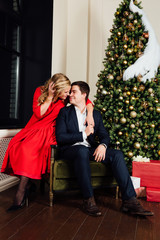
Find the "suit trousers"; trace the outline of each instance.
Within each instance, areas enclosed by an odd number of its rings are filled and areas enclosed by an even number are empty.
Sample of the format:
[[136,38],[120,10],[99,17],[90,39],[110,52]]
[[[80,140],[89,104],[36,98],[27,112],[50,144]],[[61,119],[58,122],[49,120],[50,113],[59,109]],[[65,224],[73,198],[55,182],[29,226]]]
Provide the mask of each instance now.
[[[69,147],[63,151],[63,157],[66,159],[73,161],[75,174],[77,178],[78,183],[82,192],[84,199],[87,199],[93,196],[93,191],[91,183],[91,179],[90,160],[95,162],[93,155],[95,148],[89,147],[83,146],[85,145],[74,145]],[[108,148],[106,152],[106,156],[104,161],[101,161],[105,164],[110,164],[112,168],[113,174],[120,188],[120,189],[122,196],[122,200],[127,200],[136,196],[136,194],[125,162],[123,154],[120,150],[110,149]]]

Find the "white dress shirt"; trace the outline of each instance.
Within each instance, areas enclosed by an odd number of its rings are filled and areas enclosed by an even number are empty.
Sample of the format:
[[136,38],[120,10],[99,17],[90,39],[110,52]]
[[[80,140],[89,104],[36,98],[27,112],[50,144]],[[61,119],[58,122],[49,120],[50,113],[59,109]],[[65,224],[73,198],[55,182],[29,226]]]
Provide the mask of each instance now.
[[75,109],[77,117],[78,123],[79,131],[82,132],[83,136],[83,142],[78,142],[72,145],[83,145],[87,147],[90,147],[90,145],[88,141],[87,140],[87,136],[85,132],[86,126],[85,124],[84,126],[84,124],[86,117],[87,113],[86,111],[86,107],[82,113],[80,112],[82,111],[78,110],[80,109],[75,106]]

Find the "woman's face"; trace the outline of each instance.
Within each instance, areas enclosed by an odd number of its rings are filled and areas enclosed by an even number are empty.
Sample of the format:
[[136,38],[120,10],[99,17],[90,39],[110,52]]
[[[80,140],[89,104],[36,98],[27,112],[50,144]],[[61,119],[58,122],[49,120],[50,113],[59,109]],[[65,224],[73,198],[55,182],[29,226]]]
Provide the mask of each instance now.
[[71,86],[66,87],[61,93],[60,92],[59,98],[63,100],[65,100],[67,97],[67,95],[68,97],[70,92]]

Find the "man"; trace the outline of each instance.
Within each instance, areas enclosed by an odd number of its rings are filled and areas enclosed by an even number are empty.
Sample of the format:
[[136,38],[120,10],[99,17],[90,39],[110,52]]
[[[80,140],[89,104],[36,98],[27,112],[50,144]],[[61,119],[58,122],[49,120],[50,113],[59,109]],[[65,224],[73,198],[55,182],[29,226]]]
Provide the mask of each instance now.
[[[140,204],[136,198],[136,194],[127,168],[124,159],[122,152],[120,150],[108,149],[109,141],[109,136],[103,124],[102,118],[100,112],[93,110],[93,116],[95,123],[94,128],[92,125],[86,126],[84,124],[86,116],[86,101],[88,97],[90,89],[87,83],[80,81],[73,83],[71,88],[70,99],[71,106],[63,108],[60,112],[56,124],[56,136],[58,144],[61,149],[63,157],[72,161],[73,161],[75,173],[81,190],[84,198],[83,204],[83,208],[86,213],[93,216],[100,216],[101,213],[96,204],[94,198],[93,191],[91,183],[90,168],[90,160],[94,160],[98,162],[102,162],[105,164],[110,163],[112,167],[113,173],[116,179],[121,191],[122,197],[122,211],[127,212],[138,215],[149,216],[153,215],[153,213],[144,209]],[[96,135],[99,139],[99,144],[97,147],[95,140]]]

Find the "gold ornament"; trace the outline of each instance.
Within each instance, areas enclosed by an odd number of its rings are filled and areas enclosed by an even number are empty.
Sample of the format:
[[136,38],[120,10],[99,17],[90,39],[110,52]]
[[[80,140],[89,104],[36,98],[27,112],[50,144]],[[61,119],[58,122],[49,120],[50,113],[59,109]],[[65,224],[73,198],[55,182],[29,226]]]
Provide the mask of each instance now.
[[114,55],[116,59],[117,58],[120,56],[117,54]]
[[155,103],[158,103],[159,102],[157,98],[155,101]]
[[102,108],[102,111],[105,112],[106,112],[106,108]]
[[131,104],[129,107],[129,110],[133,110],[134,108]]
[[138,128],[139,126],[139,122],[136,122],[135,124]]
[[155,147],[154,144],[151,144],[150,147],[153,148]]
[[139,129],[136,131],[140,134],[143,132],[141,131],[143,130]]
[[153,124],[149,125],[153,128],[155,128],[155,124]]
[[128,132],[126,132],[125,135],[127,138],[129,136]]
[[151,88],[149,88],[148,91],[149,93],[153,93],[153,89]]
[[113,39],[116,41],[118,41],[118,38],[116,37]]
[[129,104],[129,100],[126,100],[125,103],[128,104]]
[[124,60],[123,63],[125,65],[128,63],[127,60]]
[[122,113],[122,109],[118,109],[118,112],[121,113]]
[[159,140],[160,138],[160,134],[159,133],[157,137],[158,137]]
[[135,142],[134,145],[135,148],[138,149],[140,148],[140,143],[139,142]]
[[150,107],[149,110],[152,111],[153,111],[153,107]]
[[102,92],[103,95],[106,95],[107,93],[107,91],[103,89]]
[[125,49],[129,48],[128,47],[127,44],[124,44],[123,47]]
[[133,53],[133,49],[132,48],[128,48],[127,50],[127,54],[132,54]]
[[136,18],[133,22],[135,25],[139,22],[137,20]]
[[139,87],[140,92],[141,91],[144,91],[145,87],[145,86],[141,84]]
[[114,57],[112,57],[108,59],[111,61],[114,61]]
[[110,29],[111,34],[113,31],[113,29]]
[[123,97],[121,96],[120,95],[119,100],[123,100]]
[[160,113],[160,107],[157,107],[156,110],[157,113]]
[[121,36],[121,32],[117,32],[117,36],[120,37]]
[[123,92],[123,96],[126,97],[127,97],[127,93],[125,92]]
[[110,50],[109,52],[108,50],[107,55],[110,56],[111,54]]
[[102,90],[98,89],[97,92],[100,93],[101,91]]
[[135,93],[138,89],[135,85],[132,90],[133,90]]
[[136,100],[135,96],[131,96],[131,100]]
[[132,93],[129,91],[127,91],[127,95],[130,95]]
[[124,124],[125,124],[127,120],[125,119],[127,118],[122,117],[120,120],[121,123]]
[[123,135],[123,134],[120,130],[118,133],[119,136]]
[[103,85],[99,85],[101,86],[98,88],[103,89]]
[[111,74],[109,74],[108,77],[108,79],[113,80],[114,78],[115,77]]
[[133,153],[130,151],[129,150],[128,154],[127,154],[129,158],[132,158],[133,157]]
[[160,150],[158,150],[158,154],[160,157]]
[[136,125],[132,124],[131,123],[130,128],[134,129],[136,127],[134,126]]
[[135,111],[131,111],[130,114],[131,117],[134,118],[138,115],[137,114]]
[[144,146],[145,149],[148,149],[148,145],[146,143]]
[[121,13],[118,11],[117,10],[116,15],[119,15]]
[[116,141],[116,145],[120,145],[120,142],[118,141]]

